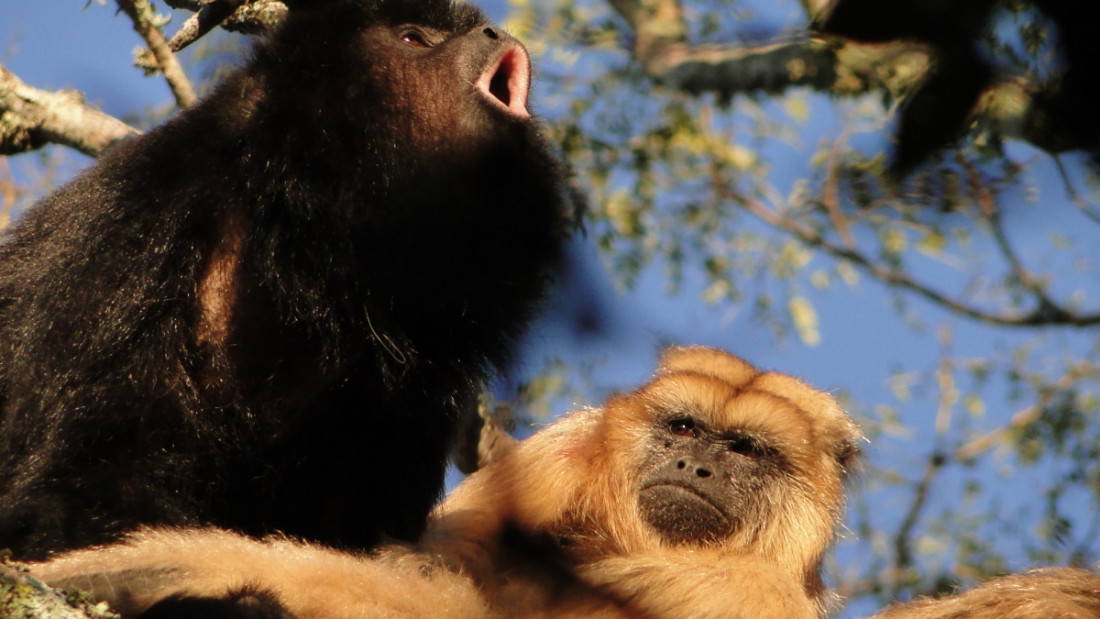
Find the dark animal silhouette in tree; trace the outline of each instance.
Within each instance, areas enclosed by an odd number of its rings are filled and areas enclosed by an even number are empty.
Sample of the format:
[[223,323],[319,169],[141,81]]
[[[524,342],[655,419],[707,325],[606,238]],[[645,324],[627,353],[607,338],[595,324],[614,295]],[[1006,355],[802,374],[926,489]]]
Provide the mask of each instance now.
[[441,489],[449,444],[458,418],[475,406],[478,390],[532,316],[566,230],[557,166],[528,111],[529,57],[520,43],[488,22],[478,9],[441,0],[339,0],[292,5],[286,23],[206,99],[148,134],[117,146],[81,176],[28,211],[0,248],[0,541],[21,559],[106,541],[142,523],[181,524],[211,523],[250,534],[278,531],[345,546],[369,547],[383,535],[407,539],[418,535]]

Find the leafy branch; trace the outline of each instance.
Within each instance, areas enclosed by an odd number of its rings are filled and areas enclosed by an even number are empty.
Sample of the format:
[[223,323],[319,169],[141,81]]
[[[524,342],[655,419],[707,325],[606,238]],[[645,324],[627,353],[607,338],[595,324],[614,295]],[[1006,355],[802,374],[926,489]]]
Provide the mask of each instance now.
[[[993,311],[974,304],[963,296],[955,297],[915,278],[904,270],[880,261],[858,247],[853,236],[845,233],[845,240],[839,243],[826,238],[822,233],[796,220],[790,213],[790,209],[782,205],[771,207],[759,200],[729,188],[724,188],[719,191],[723,197],[735,203],[768,225],[792,237],[807,246],[818,249],[835,258],[849,262],[883,283],[915,293],[953,312],[987,324],[1011,327],[1030,327],[1050,325],[1085,327],[1100,324],[1100,312],[1080,313],[1052,299],[1047,291],[1022,263],[1001,229],[997,210],[983,188],[982,214],[995,232],[998,248],[1009,264],[1013,275],[1033,297],[1034,307],[1028,311]],[[828,209],[836,230],[846,230],[851,224],[838,208],[832,207]]]

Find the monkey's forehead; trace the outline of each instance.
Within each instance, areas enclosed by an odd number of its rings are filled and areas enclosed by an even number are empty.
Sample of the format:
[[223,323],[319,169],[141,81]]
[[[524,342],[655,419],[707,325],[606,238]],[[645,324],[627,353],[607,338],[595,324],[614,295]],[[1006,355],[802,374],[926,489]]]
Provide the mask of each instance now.
[[744,360],[719,349],[700,346],[674,347],[665,350],[662,355],[658,369],[658,376],[682,372],[691,372],[713,377],[727,382],[735,386],[740,386],[750,381],[760,373],[756,368]]
[[463,32],[489,21],[481,10],[470,4],[457,4],[448,0],[335,0],[332,4],[347,4],[359,10],[362,18],[366,21],[373,23],[381,22],[395,24],[408,23],[426,26],[446,31]]
[[[814,411],[803,411],[798,404],[778,393],[754,387],[752,382],[737,386],[709,376],[688,372],[679,372],[658,377],[636,392],[656,415],[665,412],[673,414],[678,412],[699,414],[716,422],[734,421],[745,422],[754,419],[765,419],[774,414],[790,414],[798,416],[813,417]],[[746,414],[740,410],[749,402],[753,403],[752,414]]]
[[638,398],[657,417],[680,414],[691,414],[727,430],[754,430],[772,433],[785,426],[829,440],[858,440],[862,437],[857,427],[839,404],[828,394],[814,388],[791,376],[774,372],[758,373],[750,380],[737,384],[710,375],[689,371],[679,371],[662,374],[632,394],[620,398],[619,405],[631,406],[630,398]]
[[763,372],[741,358],[719,349],[702,346],[671,347],[663,351],[656,374],[657,378],[668,377],[678,374],[694,374],[720,380],[735,388],[746,389],[750,388],[767,392],[790,401],[800,408],[830,421],[839,426],[848,427],[853,438],[860,439],[861,435],[847,414],[831,395],[789,375],[773,371]]

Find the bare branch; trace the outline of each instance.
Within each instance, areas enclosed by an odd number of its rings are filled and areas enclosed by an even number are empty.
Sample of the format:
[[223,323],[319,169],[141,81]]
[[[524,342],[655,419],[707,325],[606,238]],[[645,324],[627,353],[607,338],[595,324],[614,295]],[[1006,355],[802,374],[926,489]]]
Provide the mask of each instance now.
[[842,243],[849,248],[854,248],[856,244],[849,220],[841,211],[839,195],[839,178],[840,168],[838,164],[841,148],[846,136],[842,137],[834,142],[830,151],[823,197],[822,202]]
[[146,42],[156,60],[157,66],[163,73],[177,103],[181,108],[188,107],[196,103],[197,97],[189,81],[160,29],[156,24],[156,17],[151,6],[147,0],[118,0],[119,8],[130,17],[135,30]]
[[[54,92],[39,90],[29,86],[0,65],[0,155],[11,155],[34,150],[50,143],[66,145],[94,158],[115,141],[141,132],[119,120],[86,105],[81,93],[65,90]],[[130,18],[136,30],[148,44],[152,57],[149,64],[156,70],[162,70],[179,106],[185,107],[197,101],[194,91],[173,52],[186,46],[220,23],[226,29],[249,33],[261,32],[272,28],[284,18],[287,11],[286,5],[278,0],[169,0],[170,6],[198,11],[174,36],[171,42],[165,40],[148,0],[119,0],[119,6]]]
[[244,0],[214,0],[203,6],[189,18],[167,44],[174,53],[179,51],[202,36],[221,23],[243,4]]
[[960,154],[956,159],[966,172],[968,183],[982,214],[989,223],[998,250],[1008,263],[1016,280],[1034,297],[1037,303],[1037,311],[1051,317],[1070,316],[1070,312],[1059,306],[1047,293],[1041,281],[1023,264],[1008,238],[1003,223],[1000,211],[989,188],[985,185],[977,168]]
[[248,34],[256,34],[269,31],[276,27],[286,16],[288,8],[281,0],[252,0],[238,9],[221,24],[223,28],[230,31]]
[[942,453],[935,451],[929,455],[921,478],[914,488],[912,501],[894,538],[895,555],[892,597],[896,597],[905,588],[904,575],[913,568],[913,560],[910,542],[914,529],[919,521],[920,515],[927,503],[929,492],[939,473],[946,461]]
[[1067,195],[1077,209],[1086,217],[1096,224],[1100,224],[1100,213],[1089,203],[1078,192],[1068,174],[1062,159],[1058,154],[1053,154],[1051,157],[1062,181]]
[[137,130],[110,116],[85,105],[83,97],[75,91],[48,92],[30,87],[5,68],[0,65],[0,154],[7,155],[34,150],[48,143],[56,143],[68,146],[94,157],[115,141],[139,133]]
[[692,93],[715,92],[726,99],[736,93],[755,90],[778,91],[796,85],[812,85],[818,88],[828,88],[836,79],[833,70],[835,59],[833,50],[823,42],[803,40],[770,44],[762,46],[724,45],[692,46],[687,43],[687,28],[679,2],[675,0],[609,0],[610,4],[628,21],[635,33],[633,54],[653,80],[667,87]]
[[220,25],[227,30],[249,34],[253,34],[269,31],[282,21],[288,11],[286,5],[278,0],[212,0],[206,3],[184,0],[169,0],[168,4],[176,8],[184,8],[195,12],[173,36],[169,42],[169,47],[177,52],[189,45],[215,27]]
[[50,587],[32,576],[25,566],[0,557],[0,611],[4,611],[4,617],[48,617],[56,619],[117,619],[118,615],[112,612],[104,605],[96,604],[77,595],[67,595],[65,591]]
[[869,45],[807,37],[795,40],[752,46],[738,44],[691,46],[687,40],[687,28],[679,0],[608,0],[635,32],[633,54],[653,80],[668,87],[693,93],[708,91],[724,96],[755,90],[780,91],[793,86],[808,85],[818,89],[850,93],[865,92],[871,88],[885,86],[892,91],[905,90],[917,83],[928,67],[930,50],[925,46],[914,43]]
[[892,597],[897,598],[907,585],[906,576],[913,571],[914,563],[911,544],[914,530],[919,522],[921,514],[927,505],[930,491],[939,473],[948,461],[944,449],[950,427],[951,413],[957,400],[957,390],[954,379],[952,364],[950,360],[951,332],[946,328],[940,328],[937,335],[941,350],[936,376],[939,389],[939,398],[934,429],[935,433],[935,446],[927,458],[923,475],[915,487],[910,505],[894,537],[895,554],[893,568],[893,578]]

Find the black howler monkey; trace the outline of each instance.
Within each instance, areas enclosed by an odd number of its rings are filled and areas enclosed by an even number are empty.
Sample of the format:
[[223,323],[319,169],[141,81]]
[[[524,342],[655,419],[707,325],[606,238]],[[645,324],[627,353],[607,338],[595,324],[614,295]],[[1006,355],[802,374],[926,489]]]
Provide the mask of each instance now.
[[126,543],[77,552],[32,567],[32,573],[52,583],[91,591],[128,617],[152,610],[153,616],[199,605],[217,607],[229,616],[248,617],[259,600],[277,604],[267,609],[306,619],[376,616],[468,617],[722,617],[808,619],[825,615],[829,594],[821,576],[821,563],[843,514],[845,476],[858,457],[859,431],[833,398],[788,375],[759,371],[740,359],[710,348],[675,348],[664,355],[656,378],[640,389],[611,398],[602,408],[577,411],[524,441],[469,477],[434,513],[420,545],[385,546],[369,557],[279,538],[258,541],[220,530],[146,530],[129,537]]
[[474,405],[480,386],[530,319],[566,230],[557,167],[526,107],[530,74],[526,49],[472,7],[443,0],[320,0],[293,4],[286,22],[202,102],[147,134],[115,147],[86,172],[31,209],[0,245],[0,545],[27,559],[111,539],[141,524],[213,524],[255,535],[277,531],[343,546],[368,547],[384,535],[408,540],[418,535],[441,489],[447,451],[457,418]]

